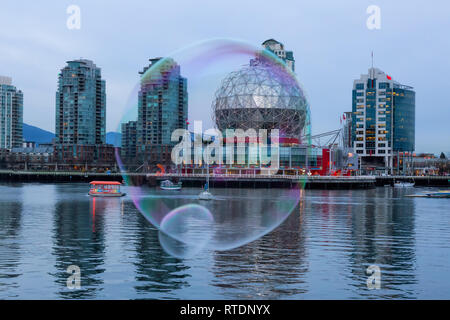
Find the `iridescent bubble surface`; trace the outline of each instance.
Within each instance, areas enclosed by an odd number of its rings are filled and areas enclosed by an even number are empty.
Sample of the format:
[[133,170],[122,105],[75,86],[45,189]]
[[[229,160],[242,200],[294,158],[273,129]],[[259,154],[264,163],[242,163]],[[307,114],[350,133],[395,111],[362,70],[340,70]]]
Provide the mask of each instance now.
[[[294,73],[284,65],[282,60],[271,52],[260,47],[241,41],[229,39],[213,39],[197,43],[169,54],[144,71],[131,94],[122,122],[137,119],[139,112],[136,98],[139,94],[141,83],[156,83],[161,71],[179,66],[181,76],[187,79],[188,105],[188,130],[192,132],[196,121],[202,121],[202,133],[211,128],[227,129],[223,126],[239,129],[246,123],[242,129],[247,130],[249,125],[256,126],[255,130],[266,128],[279,130],[280,136],[293,135],[306,145],[306,154],[309,150],[309,141],[301,137],[309,135],[309,107],[305,94]],[[178,192],[156,190],[156,194],[148,194],[145,188],[134,185],[132,177],[120,154],[116,156],[126,183],[129,187],[129,194],[139,212],[160,231],[159,239],[164,249],[173,255],[181,257],[194,254],[200,250],[227,250],[242,246],[263,236],[278,227],[289,215],[300,200],[300,190],[303,188],[306,176],[295,181],[290,188],[276,190],[277,197],[256,198],[243,194],[237,198],[218,195],[210,202],[199,201],[197,196],[186,193],[184,188]],[[217,112],[231,110],[240,113],[239,118],[255,118],[253,122],[219,121]],[[217,175],[227,164],[211,164],[212,181],[222,179]],[[274,170],[262,168],[257,174],[280,174],[278,163]],[[234,96],[236,104],[230,103],[231,99],[223,96],[224,91]],[[199,163],[194,163],[192,167],[205,169],[204,159]],[[261,211],[257,217],[249,215],[250,209]],[[291,113],[284,118],[280,118],[283,108]],[[233,89],[226,91],[227,83],[232,83]],[[174,165],[170,169],[167,165],[165,171],[175,172]],[[230,82],[230,77],[237,74],[239,77]],[[214,181],[210,191],[214,194]],[[242,169],[251,169],[249,165]],[[251,78],[244,81],[247,75]],[[272,121],[276,118],[283,121]]]

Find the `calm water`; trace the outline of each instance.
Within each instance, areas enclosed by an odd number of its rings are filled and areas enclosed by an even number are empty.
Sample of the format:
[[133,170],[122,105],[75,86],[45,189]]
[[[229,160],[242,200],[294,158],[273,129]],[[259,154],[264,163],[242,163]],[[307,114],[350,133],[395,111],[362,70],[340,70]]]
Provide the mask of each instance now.
[[[165,298],[172,299],[216,299],[395,298],[421,298],[450,299],[450,199],[406,198],[405,194],[417,193],[425,189],[396,189],[385,187],[369,190],[304,190],[302,200],[289,217],[277,229],[258,240],[239,248],[227,251],[207,251],[191,258],[179,259],[170,256],[161,248],[157,231],[136,209],[129,197],[94,200],[86,195],[86,184],[2,184],[0,188],[0,298],[5,299],[93,299]],[[226,190],[214,189],[214,194],[239,202],[256,217],[261,207],[255,199],[278,198],[278,190],[256,189]],[[373,263],[381,268],[381,290],[367,290],[365,269]],[[81,290],[71,290],[66,287],[68,265],[78,265],[81,269]],[[171,200],[175,202],[197,195],[200,189],[185,189]],[[227,211],[226,200],[214,209]],[[154,189],[147,189],[148,195],[160,192]]]

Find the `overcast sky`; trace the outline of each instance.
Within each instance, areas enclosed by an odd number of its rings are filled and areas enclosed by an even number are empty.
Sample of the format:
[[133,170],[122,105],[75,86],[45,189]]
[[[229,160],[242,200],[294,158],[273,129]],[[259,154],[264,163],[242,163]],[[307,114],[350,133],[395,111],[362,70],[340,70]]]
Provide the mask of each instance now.
[[[375,57],[375,65],[400,82],[414,87],[416,92],[416,152],[450,151],[450,36],[450,1],[367,1],[363,0],[345,1],[274,1],[216,0],[194,1],[179,0],[115,1],[25,1],[2,1],[0,12],[0,75],[13,77],[13,83],[24,92],[24,122],[54,132],[55,96],[58,72],[68,60],[84,57],[92,60],[101,68],[107,87],[107,131],[116,130],[124,111],[128,96],[138,79],[138,73],[151,57],[162,56],[197,41],[216,37],[237,38],[257,45],[269,38],[274,38],[284,43],[287,50],[293,50],[296,61],[296,72],[308,95],[311,108],[313,133],[319,133],[339,128],[339,116],[345,111],[351,111],[352,82],[370,67],[372,49]],[[71,31],[66,27],[67,7],[74,4],[81,8],[81,29]],[[369,30],[365,24],[369,15],[365,12],[369,5],[378,5],[381,9],[381,30]]]

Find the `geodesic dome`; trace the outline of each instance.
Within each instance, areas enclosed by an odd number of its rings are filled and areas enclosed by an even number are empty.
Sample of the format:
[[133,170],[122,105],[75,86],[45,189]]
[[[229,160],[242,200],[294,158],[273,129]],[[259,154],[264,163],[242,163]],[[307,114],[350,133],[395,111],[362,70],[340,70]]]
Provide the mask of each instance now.
[[259,129],[280,129],[280,136],[291,137],[300,137],[307,115],[308,103],[303,91],[293,75],[284,66],[270,62],[252,60],[250,65],[229,74],[222,82],[216,93],[212,104],[213,110],[213,118],[219,130],[232,129],[241,129],[246,130],[250,128]]

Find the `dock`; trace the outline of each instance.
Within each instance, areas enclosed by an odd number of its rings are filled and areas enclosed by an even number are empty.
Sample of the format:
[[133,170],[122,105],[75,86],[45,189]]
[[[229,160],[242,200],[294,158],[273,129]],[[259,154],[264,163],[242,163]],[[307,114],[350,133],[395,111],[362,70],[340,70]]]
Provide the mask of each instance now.
[[[252,174],[210,174],[210,187],[217,187],[246,188],[290,188],[300,185],[305,188],[318,189],[348,189],[373,188],[377,186],[393,185],[395,181],[414,181],[417,186],[430,186],[443,187],[450,186],[450,177],[446,176],[316,176],[294,175],[274,175]],[[24,171],[0,170],[0,182],[43,182],[52,183],[83,182],[87,183],[93,180],[116,181],[122,182],[125,176],[119,172],[103,173],[72,171]],[[140,185],[157,186],[162,180],[171,179],[178,180],[183,182],[183,186],[192,187],[202,187],[206,179],[206,174],[182,174],[170,173],[162,175],[157,173],[127,173],[128,182],[134,185]]]

